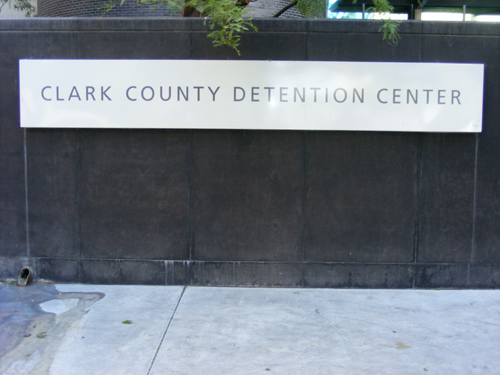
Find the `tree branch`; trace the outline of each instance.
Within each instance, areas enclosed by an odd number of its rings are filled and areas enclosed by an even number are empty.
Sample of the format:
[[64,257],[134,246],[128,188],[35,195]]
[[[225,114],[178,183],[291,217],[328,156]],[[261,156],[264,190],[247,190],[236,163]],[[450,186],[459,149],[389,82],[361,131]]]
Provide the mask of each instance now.
[[185,6],[183,10],[183,17],[199,17],[201,16],[200,12],[194,7],[186,4],[190,1],[189,0],[185,0],[186,5]]
[[287,5],[271,17],[275,18],[279,17],[289,9],[297,5],[298,4],[298,0],[295,0]]
[[1,12],[3,8],[7,3],[7,1],[5,1],[0,7],[0,12]]

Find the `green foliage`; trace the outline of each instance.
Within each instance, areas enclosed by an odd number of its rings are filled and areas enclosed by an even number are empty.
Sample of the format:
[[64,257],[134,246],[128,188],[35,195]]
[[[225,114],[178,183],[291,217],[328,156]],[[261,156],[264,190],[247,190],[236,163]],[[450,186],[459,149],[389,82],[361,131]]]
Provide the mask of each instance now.
[[326,11],[327,5],[327,1],[319,0],[298,0],[296,7],[300,14],[305,17],[309,18],[318,17],[324,17]]
[[369,8],[368,11],[375,11],[383,14],[392,13],[394,9],[394,7],[390,4],[388,0],[373,0],[374,6]]
[[22,12],[27,16],[31,16],[35,15],[36,10],[34,6],[28,1],[30,0],[0,0],[0,13],[4,6],[8,4],[11,8]]
[[[240,52],[238,48],[240,44],[241,34],[246,31],[251,30],[257,31],[257,28],[252,24],[251,19],[243,18],[246,8],[241,6],[237,6],[235,0],[138,0],[138,3],[146,5],[157,5],[164,4],[177,10],[181,11],[187,7],[191,7],[197,10],[202,16],[211,31],[207,36],[213,40],[213,45],[217,47],[222,46],[227,46],[233,49],[240,55]],[[105,14],[118,5],[122,5],[126,0],[109,0],[103,7]]]
[[112,10],[115,6],[124,4],[125,0],[108,0],[108,2],[102,5],[99,9],[103,10],[103,12],[102,16],[106,14],[108,12]]
[[373,0],[374,6],[368,9],[370,11],[374,11],[386,16],[383,21],[383,25],[380,27],[379,31],[383,33],[383,40],[384,40],[391,44],[397,44],[400,37],[398,30],[399,25],[400,21],[395,21],[390,19],[390,14],[393,12],[394,8],[389,2],[388,0]]
[[[258,31],[249,18],[244,18],[246,7],[239,5],[237,0],[135,0],[137,3],[147,5],[164,5],[182,12],[185,8],[194,8],[203,17],[211,32],[207,36],[213,40],[213,46],[227,46],[233,49],[240,55],[239,48],[242,33],[249,30]],[[388,0],[373,0],[374,5],[368,9],[368,12],[375,12],[385,15],[383,19],[383,23],[379,30],[382,34],[384,40],[391,44],[396,44],[400,38],[398,31],[399,21],[390,20],[389,14],[393,12],[393,8]],[[326,11],[326,0],[290,0],[290,5],[294,5],[301,14],[305,17],[323,17]],[[109,0],[102,7],[103,11],[103,15],[111,10],[116,6],[122,5],[128,0]],[[28,0],[14,0],[17,2],[24,2]],[[12,0],[0,0],[0,1],[14,1]],[[358,0],[353,0],[354,4]]]
[[[390,14],[393,12],[394,8],[390,3],[389,0],[373,0],[373,6],[368,8],[366,12],[373,12],[381,14],[383,18],[383,23],[379,30],[383,35],[382,39],[391,44],[397,44],[400,38],[398,31],[400,21],[395,21],[390,19]],[[357,4],[357,0],[353,0],[353,4]]]
[[401,38],[398,32],[398,29],[400,21],[396,21],[389,19],[385,19],[383,22],[382,26],[379,28],[379,32],[383,32],[383,40],[387,41],[390,44],[397,44],[400,38]]
[[209,25],[210,30],[214,30],[207,36],[213,40],[213,45],[217,47],[225,45],[234,49],[239,55],[240,53],[238,48],[240,44],[241,34],[242,33],[251,29],[257,32],[257,28],[252,24],[250,19],[244,19],[243,16],[245,9],[244,7],[236,6],[234,0],[192,0],[190,2],[193,7],[199,10],[202,15],[205,15],[205,23]]
[[[174,9],[180,11],[184,8],[185,4],[185,0],[134,0],[137,4],[157,6],[158,5],[167,5],[167,8]],[[127,0],[108,0],[108,2],[102,5],[99,9],[103,10],[103,15],[112,10],[114,7],[123,5]]]

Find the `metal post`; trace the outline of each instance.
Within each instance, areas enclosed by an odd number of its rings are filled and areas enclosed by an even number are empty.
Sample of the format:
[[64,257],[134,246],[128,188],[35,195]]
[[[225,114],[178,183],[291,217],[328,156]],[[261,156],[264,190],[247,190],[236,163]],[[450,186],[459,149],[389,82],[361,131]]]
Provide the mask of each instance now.
[[362,19],[365,20],[365,3],[363,3],[362,6]]
[[466,6],[464,3],[463,8],[463,21],[466,21]]

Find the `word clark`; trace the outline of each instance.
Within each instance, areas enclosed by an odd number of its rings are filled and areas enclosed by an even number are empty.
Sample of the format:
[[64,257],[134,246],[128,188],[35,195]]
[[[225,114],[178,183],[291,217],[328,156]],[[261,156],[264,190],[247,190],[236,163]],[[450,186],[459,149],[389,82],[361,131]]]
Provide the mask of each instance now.
[[70,101],[74,100],[81,101],[113,101],[109,95],[109,91],[111,88],[111,86],[106,87],[102,86],[96,89],[94,86],[87,86],[83,89],[78,90],[77,86],[73,86],[70,90],[66,91],[62,89],[58,86],[54,87],[50,86],[44,86],[41,91],[41,97],[46,101]]

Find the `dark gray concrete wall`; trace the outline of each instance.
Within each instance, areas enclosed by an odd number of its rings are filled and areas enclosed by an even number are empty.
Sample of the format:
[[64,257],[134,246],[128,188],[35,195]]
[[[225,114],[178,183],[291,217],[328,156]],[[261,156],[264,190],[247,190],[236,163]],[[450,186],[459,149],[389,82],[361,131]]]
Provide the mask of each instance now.
[[[500,129],[500,25],[410,22],[401,24],[401,43],[391,47],[381,40],[377,24],[363,21],[255,20],[260,32],[243,35],[240,57],[229,49],[213,48],[200,19],[82,19],[67,18],[0,21],[0,278],[16,277],[23,264],[33,265],[38,278],[66,282],[161,284],[404,288],[421,287],[492,288],[500,286]],[[18,60],[22,58],[139,59],[247,59],[485,63],[484,118],[482,134],[430,134],[424,133],[185,130],[21,129],[19,123]]]

